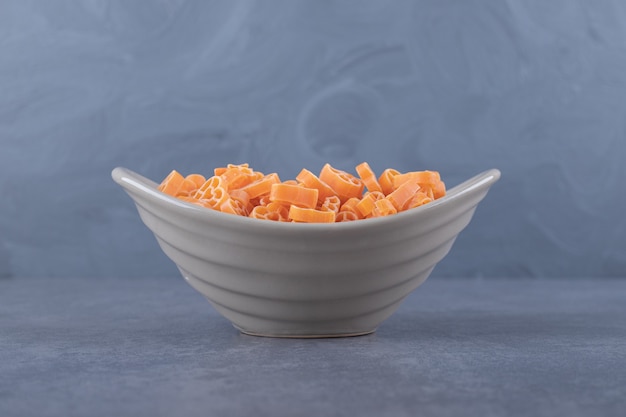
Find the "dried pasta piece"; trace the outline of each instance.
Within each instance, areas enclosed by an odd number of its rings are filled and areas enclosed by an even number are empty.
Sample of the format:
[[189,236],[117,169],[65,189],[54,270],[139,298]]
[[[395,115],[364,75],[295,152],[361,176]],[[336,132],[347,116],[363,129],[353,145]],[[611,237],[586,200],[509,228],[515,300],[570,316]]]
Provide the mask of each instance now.
[[180,190],[185,179],[178,171],[172,170],[164,180],[160,184],[157,189],[164,193],[175,197]]
[[201,185],[195,193],[193,197],[197,199],[201,199],[209,188],[223,187],[223,182],[220,176],[213,176],[206,179],[205,183]]
[[185,177],[185,179],[194,182],[196,186],[196,188],[200,188],[204,183],[206,180],[204,176],[200,174],[190,174]]
[[251,175],[238,171],[232,170],[234,171],[228,171],[224,174],[220,175],[224,180],[227,190],[232,191],[230,190],[239,189],[246,186],[255,181]]
[[331,223],[335,222],[335,213],[332,211],[324,211],[311,208],[307,208],[291,205],[289,212],[289,219],[296,222],[315,223]]
[[420,184],[421,188],[421,191],[425,193],[433,200],[443,197],[446,193],[445,185],[442,180],[434,184]]
[[393,185],[393,178],[401,173],[393,168],[388,168],[383,171],[378,180],[379,183],[382,189],[382,192],[386,195],[390,194],[394,190]]
[[420,190],[419,184],[415,183],[409,181],[402,184],[395,190],[391,193],[387,195],[386,199],[390,201],[393,205],[397,211],[402,211],[415,194]]
[[360,211],[356,208],[356,205],[360,202],[359,198],[354,197],[349,199],[341,205],[339,213],[340,212],[350,212],[354,214],[359,219],[360,219],[364,218]]
[[230,170],[244,170],[250,173],[254,171],[250,168],[248,163],[244,163],[242,164],[229,164],[228,163],[226,167],[219,167],[214,169],[214,175],[217,176],[221,176]]
[[322,181],[315,174],[310,171],[306,169],[302,169],[296,178],[298,182],[309,188],[313,188],[318,190],[318,200],[321,204],[327,198],[336,194],[334,191],[329,185]]
[[241,188],[259,179],[252,169],[246,164],[237,165],[229,164],[226,168],[219,176],[224,180],[225,186],[228,191]]
[[300,207],[309,208],[315,208],[318,200],[318,190],[313,188],[307,188],[296,185],[281,183],[276,184],[272,184],[269,199],[273,202],[278,202],[295,205]]
[[250,168],[248,163],[243,163],[241,164],[227,164],[227,168],[231,169],[232,168],[243,170],[245,170],[250,173],[254,171]]
[[406,182],[412,182],[417,183],[421,186],[434,185],[441,181],[439,172],[434,171],[414,171],[400,174],[393,177],[393,187],[395,191],[401,185]]
[[372,217],[379,217],[391,215],[397,213],[397,211],[393,204],[389,200],[385,198],[375,202],[375,207],[372,213]]
[[327,197],[324,201],[320,206],[319,209],[323,211],[332,211],[336,213],[338,213],[341,205],[341,202],[338,196],[334,195]]
[[289,213],[289,205],[283,204],[279,202],[271,202],[266,205],[269,212],[273,212],[278,213],[280,222],[281,221],[289,221],[288,215]]
[[440,180],[433,188],[433,198],[436,199],[443,197],[446,193],[446,189],[445,184],[444,182]]
[[279,213],[275,211],[271,211],[267,206],[256,206],[250,213],[248,217],[264,220],[278,221],[282,221]]
[[243,216],[247,216],[248,214],[247,210],[245,205],[244,205],[238,200],[231,198],[229,198],[221,204],[219,208],[221,212],[237,215]]
[[262,178],[257,180],[246,186],[241,188],[242,190],[246,191],[251,199],[256,198],[262,195],[270,193],[272,185],[275,184],[280,183],[280,179],[277,173],[273,173],[267,175]]
[[435,200],[434,195],[432,187],[426,187],[428,188],[423,188],[419,191],[422,192],[424,192],[427,196],[431,198],[431,200]]
[[374,172],[371,168],[367,162],[363,162],[356,166],[357,173],[363,182],[368,191],[373,192],[382,192],[382,188],[378,181]]
[[266,206],[271,202],[269,198],[269,193],[260,196],[254,199],[251,199],[251,203],[256,206],[258,206],[256,205]]
[[398,175],[394,179],[394,186],[396,189],[403,183],[408,181],[417,182],[425,193],[426,192],[433,200],[445,196],[446,192],[445,184],[441,179],[439,172],[435,171],[416,171]]
[[[415,171],[403,173],[390,168],[386,169],[378,179],[367,162],[363,162],[356,166],[357,176],[333,167],[328,163],[324,165],[318,176],[306,169],[302,169],[295,180],[281,181],[277,173],[265,174],[254,170],[247,164],[229,165],[213,169],[214,176],[207,178],[200,174],[191,174],[185,177],[173,169],[158,186],[158,190],[192,204],[231,214],[276,221],[312,222],[343,222],[389,215],[427,204],[446,194],[446,188],[437,171]],[[366,186],[367,192],[363,193]]]
[[239,189],[234,189],[229,192],[230,197],[238,201],[245,207],[247,207],[250,203],[250,199],[249,195],[246,191]]
[[218,176],[213,176],[208,179],[196,192],[194,196],[195,198],[200,200],[205,203],[211,208],[218,210],[225,201],[230,198],[223,186],[223,180]]
[[433,201],[433,198],[429,196],[425,193],[421,191],[418,191],[411,199],[408,204],[407,210],[408,209],[415,208]]
[[366,218],[371,216],[372,212],[375,207],[375,202],[386,197],[382,192],[368,192],[356,205],[356,209],[361,213],[362,217]]
[[342,202],[344,202],[353,197],[360,197],[362,194],[364,186],[363,182],[358,178],[344,171],[334,168],[330,164],[326,163],[320,172],[319,179],[325,183],[334,190],[335,194],[339,197]]
[[185,178],[182,183],[180,188],[176,195],[177,197],[186,196],[193,196],[199,187],[197,186],[195,182],[186,178]]
[[354,213],[349,211],[344,211],[336,214],[335,221],[336,222],[345,222],[357,220],[361,219]]

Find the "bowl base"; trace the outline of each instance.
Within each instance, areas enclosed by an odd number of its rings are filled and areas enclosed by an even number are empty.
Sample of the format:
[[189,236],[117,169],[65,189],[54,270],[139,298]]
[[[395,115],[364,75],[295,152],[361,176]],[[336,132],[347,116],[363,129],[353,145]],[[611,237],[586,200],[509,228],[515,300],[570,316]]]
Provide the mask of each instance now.
[[353,337],[362,336],[374,333],[377,329],[366,330],[368,331],[362,331],[338,333],[330,333],[310,334],[304,333],[300,334],[296,333],[280,333],[258,332],[243,329],[233,325],[238,330],[242,333],[247,335],[259,337],[278,338],[306,339],[323,338],[334,338]]

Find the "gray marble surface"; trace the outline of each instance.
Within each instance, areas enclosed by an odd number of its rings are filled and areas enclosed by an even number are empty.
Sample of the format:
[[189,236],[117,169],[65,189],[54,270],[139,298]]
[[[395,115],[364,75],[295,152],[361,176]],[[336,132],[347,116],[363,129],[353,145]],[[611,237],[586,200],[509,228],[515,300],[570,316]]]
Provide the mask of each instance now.
[[626,280],[508,280],[430,279],[407,299],[400,309],[372,335],[354,338],[303,340],[259,338],[240,334],[215,312],[209,304],[179,277],[152,279],[0,279],[0,416],[25,416],[414,416],[623,416],[626,409]]

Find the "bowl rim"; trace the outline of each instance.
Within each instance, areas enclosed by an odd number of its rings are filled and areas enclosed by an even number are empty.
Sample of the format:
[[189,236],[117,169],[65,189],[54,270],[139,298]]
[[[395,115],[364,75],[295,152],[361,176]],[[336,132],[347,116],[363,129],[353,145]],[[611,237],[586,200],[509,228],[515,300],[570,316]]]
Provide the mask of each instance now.
[[418,218],[450,204],[482,190],[488,190],[501,176],[501,171],[495,168],[486,170],[474,176],[447,190],[446,195],[427,204],[389,216],[347,222],[329,223],[299,223],[262,220],[220,212],[197,206],[156,190],[159,184],[142,175],[125,167],[117,166],[111,172],[112,179],[119,185],[136,201],[134,196],[147,199],[163,208],[180,211],[182,215],[190,216],[205,221],[218,222],[224,227],[248,228],[253,227],[259,231],[266,231],[305,232],[310,231],[327,232],[346,231],[356,229],[390,227],[396,223],[402,223],[409,218]]

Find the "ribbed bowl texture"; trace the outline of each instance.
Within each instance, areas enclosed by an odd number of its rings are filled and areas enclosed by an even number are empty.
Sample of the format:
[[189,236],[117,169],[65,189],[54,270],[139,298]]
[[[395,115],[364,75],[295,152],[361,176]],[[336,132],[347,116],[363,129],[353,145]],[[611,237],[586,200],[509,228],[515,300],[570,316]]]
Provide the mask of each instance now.
[[119,167],[113,170],[112,177],[131,197],[144,224],[152,231],[164,253],[174,262],[187,282],[207,299],[219,313],[246,334],[279,337],[331,337],[361,335],[373,332],[385,320],[392,315],[407,296],[425,281],[437,263],[447,255],[459,233],[470,223],[477,206],[500,176],[498,169],[488,170],[450,189],[445,196],[426,205],[386,217],[331,224],[288,223],[254,219],[219,212],[193,205],[159,192],[156,183],[130,170]]

